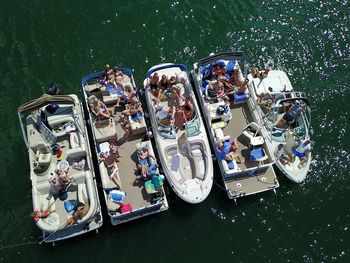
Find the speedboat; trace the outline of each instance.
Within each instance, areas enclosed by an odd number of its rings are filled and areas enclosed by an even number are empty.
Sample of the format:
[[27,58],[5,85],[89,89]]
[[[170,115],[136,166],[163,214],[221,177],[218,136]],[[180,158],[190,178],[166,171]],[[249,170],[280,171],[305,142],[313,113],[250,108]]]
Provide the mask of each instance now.
[[[213,182],[213,166],[211,152],[206,132],[193,90],[192,86],[189,80],[186,66],[182,64],[165,63],[153,66],[148,70],[144,84],[146,101],[156,144],[165,176],[174,191],[180,198],[189,203],[200,203],[208,196],[211,190]],[[169,80],[169,86],[160,88],[158,85],[160,95],[155,96],[150,80],[155,74]],[[186,112],[186,107],[190,108]]]
[[[130,116],[124,116],[125,109],[129,106],[125,96],[123,97],[118,107],[117,104],[117,97],[110,94],[106,88],[106,83],[104,80],[104,72],[98,72],[82,78],[82,86],[88,118],[89,127],[92,134],[94,150],[98,159],[104,198],[106,203],[110,220],[112,225],[116,225],[159,212],[164,211],[168,209],[168,204],[163,185],[163,181],[159,173],[159,169],[155,169],[147,178],[140,178],[137,167],[140,161],[138,157],[138,153],[146,148],[150,156],[154,156],[153,147],[151,142],[146,135],[147,128],[142,108],[140,110],[140,115],[137,115],[138,120]],[[123,85],[128,89],[129,94],[133,94],[133,100],[139,102],[135,84],[131,68],[121,68]],[[93,108],[93,100],[97,100],[106,105],[109,116],[101,118],[94,113]],[[116,159],[112,162],[108,161],[108,156],[112,156],[117,153]],[[128,126],[123,127],[124,120]],[[158,162],[155,158],[153,165]]]
[[[283,174],[293,181],[299,183],[305,180],[310,166],[311,159],[311,153],[307,154],[305,163],[302,165],[299,158],[294,156],[293,149],[300,141],[310,140],[310,131],[311,115],[310,104],[304,92],[298,92],[294,90],[290,81],[285,72],[278,70],[271,70],[264,78],[260,77],[255,77],[251,74],[248,75],[249,83],[249,89],[252,99],[252,105],[255,109],[253,117],[262,127],[262,131],[268,143],[274,152],[278,150],[278,146],[282,144],[285,152],[289,157],[290,162],[283,162],[278,158],[276,158],[276,165]],[[290,123],[282,123],[288,113],[288,109],[299,106],[304,108]],[[266,96],[271,98],[270,104],[267,108],[264,100]]]
[[[102,226],[103,222],[100,204],[96,185],[94,169],[85,122],[83,108],[80,101],[76,95],[49,95],[45,94],[38,98],[21,105],[18,109],[18,114],[24,141],[28,151],[32,188],[33,216],[37,227],[43,232],[43,242],[49,243],[73,237],[95,230]],[[77,215],[77,210],[81,210],[80,216]]]
[[[253,109],[250,102],[251,98],[247,89],[242,88],[237,84],[245,81],[243,75],[242,68],[244,68],[245,60],[243,53],[237,52],[235,53],[228,53],[214,54],[195,63],[192,72],[192,78],[194,82],[198,100],[203,113],[204,119],[219,167],[222,178],[228,197],[235,200],[240,197],[254,194],[270,190],[275,190],[279,185],[276,175],[273,168],[274,160],[273,154],[268,147],[266,140],[262,132],[262,127],[253,120]],[[229,83],[227,87],[222,83]],[[230,78],[235,79],[232,83]]]

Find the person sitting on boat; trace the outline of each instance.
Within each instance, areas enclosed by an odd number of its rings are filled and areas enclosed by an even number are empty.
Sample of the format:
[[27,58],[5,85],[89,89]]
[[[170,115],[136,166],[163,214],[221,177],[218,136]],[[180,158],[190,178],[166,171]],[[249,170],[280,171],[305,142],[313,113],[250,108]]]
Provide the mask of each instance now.
[[185,114],[182,108],[183,107],[176,107],[176,109],[174,115],[174,125],[176,129],[178,129],[182,130],[186,124],[187,123],[187,119]]
[[121,115],[119,120],[118,123],[120,123],[121,127],[125,133],[124,136],[126,141],[129,141],[131,137],[131,128],[130,123],[127,116],[123,115]]
[[226,66],[224,61],[222,60],[220,60],[216,62],[212,67],[211,73],[211,77],[215,79],[225,78],[226,70]]
[[255,78],[265,78],[267,77],[269,72],[270,72],[271,68],[267,67],[264,71],[260,71],[258,68],[254,67],[251,69],[251,73],[254,79]]
[[238,142],[237,138],[233,138],[232,143],[231,141],[231,145],[229,151],[229,152],[233,152],[239,163],[240,162],[241,164],[242,160],[240,155],[239,155],[237,150],[238,150],[239,143]]
[[107,65],[106,63],[104,71],[103,83],[100,84],[106,84],[108,80],[108,76],[113,73],[113,70],[108,63]]
[[126,96],[125,89],[124,91],[123,85],[120,85],[119,81],[117,84],[116,79],[114,73],[113,73],[109,75],[108,76],[108,80],[106,85],[106,89],[110,96],[113,97],[117,98],[117,101],[116,106],[118,107],[120,106],[120,102],[122,97]]
[[170,87],[170,82],[168,78],[164,73],[158,83],[158,88],[159,90],[158,94],[154,94],[154,95],[158,100],[159,101],[164,98],[165,97],[163,97],[165,93]]
[[266,109],[266,110],[270,110],[272,108],[274,100],[274,98],[271,94],[267,92],[265,94],[264,92],[260,94],[257,100],[257,104],[262,107]]
[[103,119],[105,118],[107,119],[113,116],[108,110],[107,106],[100,100],[98,99],[93,95],[90,98],[90,102],[89,104],[91,112],[99,119]]
[[100,153],[99,158],[100,161],[103,161],[107,169],[109,174],[109,178],[121,189],[122,187],[121,180],[118,172],[119,170],[117,163],[118,163],[121,156],[119,153],[118,148],[110,145],[110,149],[109,153],[103,153],[105,152]]
[[237,160],[240,164],[242,161],[242,160],[238,154],[237,152],[238,146],[238,142],[234,140],[232,142],[228,141],[225,141],[221,139],[219,139],[217,145],[217,150],[219,154],[219,159],[228,161],[228,162]]
[[160,109],[156,114],[157,118],[159,119],[159,123],[165,126],[172,126],[174,123],[174,111],[173,107],[169,107],[168,111],[163,110],[165,109]]
[[284,115],[282,118],[289,124],[293,124],[301,113],[305,108],[306,105],[304,104],[297,103],[293,105],[289,108],[289,109]]
[[142,122],[143,114],[142,106],[140,101],[136,100],[131,104],[127,104],[126,107],[126,108],[123,112],[122,110],[122,115],[126,116],[130,116],[131,120],[135,121],[133,122],[137,122],[141,123]]
[[292,151],[295,157],[296,155],[300,160],[298,167],[300,169],[304,166],[307,160],[311,147],[310,140],[306,140],[308,139],[304,140],[298,140],[292,148]]
[[52,185],[55,190],[54,192],[64,192],[69,185],[71,181],[70,177],[69,177],[65,171],[61,170],[57,170],[55,171],[56,175],[49,180],[50,184]]
[[75,221],[83,219],[83,218],[88,212],[90,208],[88,202],[87,204],[81,203],[79,203],[73,214],[73,218]]
[[155,72],[154,74],[153,72],[153,76],[152,74],[149,79],[149,83],[152,94],[155,98],[158,98],[160,91],[161,90],[158,83],[159,81],[159,76],[157,72]]
[[191,100],[192,96],[192,94],[191,94],[187,97],[186,98],[184,104],[180,105],[180,106],[182,109],[185,115],[186,119],[187,122],[191,120],[193,115],[193,104]]
[[164,90],[166,89],[170,86],[170,82],[168,78],[164,73],[161,77],[161,80],[160,78],[158,85],[159,83],[160,88]]
[[214,88],[216,92],[216,96],[222,98],[220,97],[224,97],[226,95],[225,92],[224,86],[222,82],[218,81],[214,83]]
[[33,217],[35,222],[37,222],[41,219],[44,219],[48,217],[51,213],[55,212],[55,210],[51,210],[51,208],[54,203],[53,201],[47,208],[41,211],[39,208],[35,208],[33,212],[31,213],[31,217]]
[[280,143],[276,149],[275,154],[278,159],[283,165],[290,164],[291,159],[290,158],[285,152],[284,147],[284,146],[281,142],[281,145]]
[[[138,173],[141,174],[142,178],[147,178],[149,174],[149,168],[155,161],[156,160],[154,156],[150,154],[147,147],[143,147],[142,149],[137,151],[137,153],[139,161],[136,168]],[[152,160],[153,158],[153,162]]]

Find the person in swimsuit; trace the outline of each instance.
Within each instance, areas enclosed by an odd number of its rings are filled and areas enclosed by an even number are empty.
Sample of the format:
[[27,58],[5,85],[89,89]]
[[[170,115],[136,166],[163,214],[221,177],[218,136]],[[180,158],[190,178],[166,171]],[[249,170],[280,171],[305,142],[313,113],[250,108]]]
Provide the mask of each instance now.
[[42,211],[38,208],[34,209],[35,210],[31,213],[31,217],[33,217],[35,222],[37,222],[41,219],[44,219],[48,217],[51,213],[55,212],[55,210],[51,210],[51,206],[55,203],[53,201],[48,207],[48,208]]
[[275,154],[279,161],[284,165],[288,164],[288,165],[290,164],[290,160],[291,160],[289,156],[285,153],[284,146],[283,144],[279,144],[275,152]]
[[73,214],[73,217],[75,221],[80,220],[88,213],[89,209],[89,204],[86,204],[80,203],[76,209],[75,210]]
[[143,148],[137,152],[139,162],[137,165],[136,171],[140,174],[141,174],[142,178],[147,178],[149,173],[149,168],[152,164],[152,158],[154,162],[156,160],[154,156],[151,155],[146,147]]
[[176,128],[181,130],[183,129],[185,124],[186,124],[187,120],[186,116],[184,112],[181,108],[182,107],[177,107],[175,111],[174,118],[174,124]]
[[98,118],[102,119],[106,118],[107,119],[111,117],[112,116],[114,116],[109,113],[107,106],[100,100],[96,98],[94,98],[90,106],[90,108],[93,114]]
[[125,132],[124,136],[125,136],[126,141],[129,141],[131,137],[131,129],[130,122],[129,122],[127,117],[125,115],[121,115],[119,121],[118,121],[120,124],[124,132]]
[[190,96],[186,98],[184,104],[182,105],[181,106],[186,118],[187,123],[189,121],[190,121],[193,115],[193,104],[191,100],[191,96]]

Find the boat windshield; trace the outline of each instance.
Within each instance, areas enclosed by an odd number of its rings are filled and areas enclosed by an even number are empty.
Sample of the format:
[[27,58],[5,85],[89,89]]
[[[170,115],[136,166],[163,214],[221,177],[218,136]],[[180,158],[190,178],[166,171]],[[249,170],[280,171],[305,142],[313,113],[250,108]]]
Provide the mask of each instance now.
[[279,142],[285,142],[285,133],[287,130],[291,130],[298,135],[301,139],[309,138],[309,132],[311,120],[311,112],[310,108],[309,103],[306,98],[286,98],[280,99],[276,97],[277,99],[275,104],[265,118],[264,124],[271,136],[272,140]]

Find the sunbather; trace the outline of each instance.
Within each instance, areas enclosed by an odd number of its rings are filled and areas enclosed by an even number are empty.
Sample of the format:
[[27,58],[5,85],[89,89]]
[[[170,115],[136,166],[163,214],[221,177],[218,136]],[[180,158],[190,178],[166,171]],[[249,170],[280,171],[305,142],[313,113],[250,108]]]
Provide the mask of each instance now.
[[108,110],[107,106],[100,100],[99,100],[95,96],[91,97],[89,105],[92,113],[99,119],[107,119],[113,116]]

